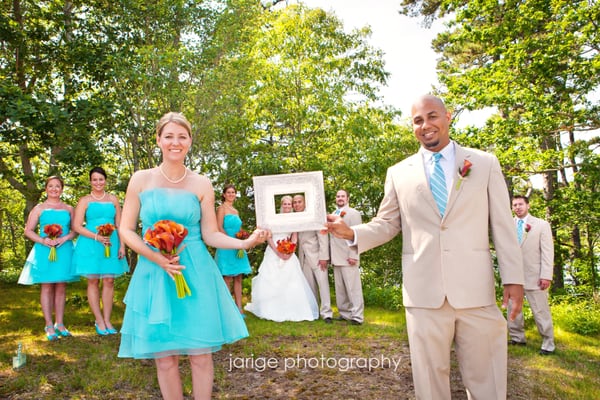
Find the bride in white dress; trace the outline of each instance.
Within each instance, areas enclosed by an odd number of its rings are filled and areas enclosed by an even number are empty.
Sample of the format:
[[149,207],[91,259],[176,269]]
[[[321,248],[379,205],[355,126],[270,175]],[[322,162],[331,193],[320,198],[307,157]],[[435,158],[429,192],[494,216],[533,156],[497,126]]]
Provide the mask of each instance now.
[[[297,243],[297,233],[274,233],[272,238],[268,240],[268,246],[265,251],[263,260],[259,268],[258,273],[252,280],[251,302],[244,306],[246,310],[261,318],[278,322],[293,321],[315,320],[319,317],[317,301],[302,271],[296,254],[284,254],[277,251],[277,241],[283,239],[291,237],[293,242]],[[284,196],[281,200],[281,212],[292,212],[292,197]]]

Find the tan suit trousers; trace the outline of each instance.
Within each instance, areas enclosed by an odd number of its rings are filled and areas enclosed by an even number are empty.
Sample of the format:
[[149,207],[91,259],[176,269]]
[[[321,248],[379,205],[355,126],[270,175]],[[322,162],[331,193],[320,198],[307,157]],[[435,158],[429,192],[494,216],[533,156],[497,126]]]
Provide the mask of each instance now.
[[331,302],[328,272],[327,270],[323,270],[318,266],[312,266],[303,265],[302,267],[304,275],[315,297],[316,298],[320,299],[320,312],[321,318],[332,318],[333,314],[331,306]]
[[[552,318],[548,298],[549,297],[548,290],[529,290],[525,289],[525,296],[532,312],[538,331],[542,338],[542,342],[541,349],[553,352],[555,348]],[[523,313],[521,312],[514,321],[508,321],[508,330],[510,339],[522,343],[526,342]],[[512,305],[509,301],[508,313],[510,313]]]
[[340,315],[343,319],[350,320],[354,320],[363,324],[364,318],[364,303],[360,273],[358,266],[334,266],[334,275],[336,298],[336,303]]
[[451,400],[450,381],[450,360],[451,348],[454,343],[455,350],[463,382],[469,399],[482,400],[505,400],[507,385],[507,345],[506,336],[507,332],[506,321],[496,305],[465,309],[454,309],[446,300],[440,309],[406,307],[406,317],[414,385],[417,399],[430,400]]

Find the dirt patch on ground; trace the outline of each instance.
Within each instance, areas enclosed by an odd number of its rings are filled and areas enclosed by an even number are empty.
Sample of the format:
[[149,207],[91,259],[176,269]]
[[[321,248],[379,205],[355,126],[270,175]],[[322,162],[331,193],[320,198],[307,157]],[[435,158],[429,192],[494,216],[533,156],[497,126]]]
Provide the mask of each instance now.
[[[281,346],[275,341],[269,340],[273,345],[273,351],[260,357],[243,353],[243,348],[232,347],[215,354],[215,365],[216,373],[214,399],[342,399],[346,400],[361,399],[414,399],[412,378],[408,345],[397,340],[383,337],[369,340],[368,343],[357,343],[355,338],[320,338],[318,343],[312,343],[303,348],[299,354],[278,354],[276,349],[293,347],[290,342],[297,338],[279,338]],[[457,369],[453,365],[451,381],[453,399],[467,399]]]

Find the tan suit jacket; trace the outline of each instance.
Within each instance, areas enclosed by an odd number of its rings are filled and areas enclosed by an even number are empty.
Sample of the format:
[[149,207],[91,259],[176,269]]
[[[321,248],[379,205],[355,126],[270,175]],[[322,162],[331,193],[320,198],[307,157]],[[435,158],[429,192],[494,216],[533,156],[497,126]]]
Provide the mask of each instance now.
[[298,257],[302,267],[308,266],[311,268],[318,268],[318,260],[329,260],[329,234],[322,234],[318,231],[306,231],[304,232],[298,232]]
[[[359,261],[359,250],[355,247],[348,246],[348,242],[344,239],[341,239],[331,236],[330,242],[331,254],[330,252],[331,260],[331,264],[335,266],[349,266],[348,259],[354,259]],[[355,209],[347,206],[342,209],[346,213],[342,218],[348,226],[352,226],[359,225],[362,221],[361,214]],[[356,268],[359,264],[357,261]]]
[[526,225],[530,226],[529,232],[525,232],[521,245],[523,257],[523,261],[525,280],[524,288],[527,290],[540,290],[538,283],[540,279],[553,280],[553,272],[554,252],[553,239],[550,225],[547,221],[534,217],[529,214],[526,219]]
[[[346,320],[351,320],[362,324],[364,320],[364,301],[362,289],[359,254],[355,246],[349,246],[347,240],[337,238],[332,236],[330,240],[331,256],[331,263],[333,267],[335,287],[336,303],[340,317]],[[349,226],[359,225],[362,221],[360,213],[353,208],[347,206],[342,209],[344,222]],[[357,262],[352,266],[347,259],[353,259]]]
[[[354,227],[359,254],[389,241],[401,231],[403,235],[402,267],[403,271],[403,302],[406,307],[440,308],[446,299],[456,309],[495,305],[495,290],[494,273],[489,239],[491,234],[496,252],[503,284],[523,284],[523,264],[510,207],[509,195],[499,163],[495,156],[478,150],[463,148],[455,144],[455,181],[448,187],[449,197],[444,218],[442,219],[428,185],[422,155],[418,153],[389,168],[387,173],[384,196],[377,215],[371,222]],[[457,188],[458,171],[465,159],[472,162],[471,172]]]

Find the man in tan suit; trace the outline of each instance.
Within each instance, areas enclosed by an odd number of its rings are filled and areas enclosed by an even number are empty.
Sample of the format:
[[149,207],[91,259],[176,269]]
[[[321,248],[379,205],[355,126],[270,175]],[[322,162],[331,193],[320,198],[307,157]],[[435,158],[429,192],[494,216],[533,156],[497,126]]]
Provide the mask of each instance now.
[[[331,264],[333,265],[336,297],[336,303],[341,319],[348,321],[354,325],[361,325],[364,321],[364,303],[359,265],[359,255],[356,247],[349,247],[345,240],[334,237],[330,238],[330,248]],[[349,193],[345,190],[338,190],[336,194],[336,204],[337,208],[333,214],[337,216],[349,226],[360,225],[362,221],[360,213],[356,209],[349,207]]]
[[[517,236],[520,241],[523,259],[525,282],[525,294],[531,309],[538,330],[543,339],[541,347],[540,354],[545,355],[552,354],[555,349],[552,318],[548,298],[548,289],[552,281],[553,273],[554,251],[552,232],[549,223],[529,214],[529,200],[524,196],[514,196],[512,202],[512,208],[515,215],[515,223],[517,227]],[[526,340],[525,336],[523,312],[520,312],[514,321],[509,321],[508,326],[511,345],[525,345]],[[511,312],[511,302],[507,310]]]
[[[510,200],[498,160],[491,154],[461,147],[449,139],[450,115],[441,99],[428,95],[418,99],[412,106],[412,121],[414,134],[421,144],[419,152],[388,169],[384,195],[377,216],[368,223],[350,228],[337,216],[329,215],[327,227],[335,236],[348,240],[361,253],[387,242],[402,232],[403,303],[405,308],[416,399],[439,400],[450,399],[450,353],[453,343],[469,400],[505,399],[507,383],[507,323],[496,304],[494,273],[489,245],[490,233],[493,239],[504,289],[503,307],[511,300],[514,305],[510,318],[514,318],[521,309],[523,297],[523,276],[522,261],[510,209]],[[435,196],[430,186],[433,180],[438,185],[434,188],[447,196]]]
[[[332,323],[332,317],[331,298],[329,286],[328,268],[329,258],[329,239],[327,234],[320,233],[319,231],[307,231],[303,232],[298,232],[298,257],[305,277],[315,297],[320,299],[320,314],[325,323]],[[303,212],[305,209],[305,199],[303,195],[294,195],[292,203],[294,212]]]

